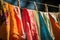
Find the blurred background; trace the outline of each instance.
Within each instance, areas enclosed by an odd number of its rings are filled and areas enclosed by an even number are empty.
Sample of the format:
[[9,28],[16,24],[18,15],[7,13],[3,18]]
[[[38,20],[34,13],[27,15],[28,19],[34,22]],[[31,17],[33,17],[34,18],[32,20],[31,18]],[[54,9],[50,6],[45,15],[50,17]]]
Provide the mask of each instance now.
[[[23,8],[34,9],[34,1],[36,2],[45,3],[58,6],[60,4],[60,0],[24,0],[20,0],[20,4],[21,8]],[[19,0],[6,0],[4,1],[11,3],[9,4],[17,5],[18,1]],[[37,4],[38,10],[41,11],[45,11],[45,6],[40,4]],[[58,12],[60,10],[58,8],[50,7],[49,6],[49,11],[52,12]],[[32,1],[33,2],[28,2],[28,1]]]

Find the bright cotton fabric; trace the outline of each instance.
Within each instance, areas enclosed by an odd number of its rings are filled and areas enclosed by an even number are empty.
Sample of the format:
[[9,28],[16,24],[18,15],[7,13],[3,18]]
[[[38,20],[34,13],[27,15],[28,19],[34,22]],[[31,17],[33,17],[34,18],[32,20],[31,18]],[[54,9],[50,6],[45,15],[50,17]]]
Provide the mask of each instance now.
[[23,9],[22,10],[22,19],[24,27],[25,32],[26,34],[27,40],[38,40],[38,33],[36,24],[34,18],[33,11],[31,10],[29,10],[25,8]]
[[26,36],[27,40],[32,40],[32,36],[30,26],[30,20],[27,9],[22,9],[22,19],[24,31]]
[[[0,25],[0,40],[9,40],[9,30],[10,30],[10,15],[7,10],[8,10],[8,3],[5,3],[5,7],[2,9],[3,11],[2,14],[3,15],[2,18],[4,19],[1,22],[3,22],[2,25]],[[9,14],[9,15],[8,15]],[[0,17],[1,18],[1,17]],[[5,20],[5,21],[4,20]],[[3,21],[4,21],[4,22]]]
[[39,36],[39,40],[41,40],[40,33],[40,24],[38,12],[35,10],[33,10],[34,17],[37,27]]
[[48,30],[46,23],[45,23],[43,18],[41,14],[39,12],[39,16],[40,24],[40,28],[41,40],[53,40]]
[[17,26],[15,16],[14,10],[14,6],[9,4],[9,8],[10,16],[10,35],[9,40],[19,40],[19,35]]
[[52,26],[53,31],[55,38],[55,40],[60,40],[60,25],[55,21],[53,17],[49,14],[49,16]]
[[21,39],[18,40],[24,40],[24,34],[25,36],[24,31],[22,21],[20,12],[20,8],[16,6],[15,5],[14,9],[16,21],[17,23],[16,22],[19,34],[19,38]]
[[47,28],[53,40],[54,40],[54,37],[52,27],[49,17],[48,12],[39,12],[42,14],[44,21],[47,26]]

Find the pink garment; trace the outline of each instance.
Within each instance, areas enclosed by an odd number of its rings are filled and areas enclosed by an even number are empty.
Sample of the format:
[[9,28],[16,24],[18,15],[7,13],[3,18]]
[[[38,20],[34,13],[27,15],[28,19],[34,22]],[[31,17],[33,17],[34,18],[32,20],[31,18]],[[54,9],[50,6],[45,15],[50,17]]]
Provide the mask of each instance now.
[[27,36],[27,40],[38,40],[38,33],[36,24],[34,19],[34,15],[32,10],[29,10],[25,8],[23,9],[22,10],[22,17],[23,25],[25,26],[23,26],[25,30],[25,32]]
[[30,19],[31,31],[33,40],[38,40],[39,35],[38,34],[37,26],[35,21],[34,18],[34,14],[33,10],[29,10],[27,9]]
[[22,20],[24,29],[27,39],[28,40],[32,40],[32,36],[30,26],[30,17],[29,19],[28,11],[26,9],[22,9]]

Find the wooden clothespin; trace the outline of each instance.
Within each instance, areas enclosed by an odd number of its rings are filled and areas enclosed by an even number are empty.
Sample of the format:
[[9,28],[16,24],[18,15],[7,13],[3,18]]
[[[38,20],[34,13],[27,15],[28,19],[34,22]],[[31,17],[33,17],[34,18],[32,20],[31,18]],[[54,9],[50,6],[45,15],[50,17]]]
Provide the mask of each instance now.
[[37,12],[38,10],[37,5],[35,1],[34,2],[34,8]]
[[17,4],[20,8],[20,0],[18,0],[18,4]]
[[48,12],[48,6],[49,5],[45,4],[45,11]]
[[0,0],[0,16],[2,12],[2,10],[3,6],[2,8],[3,4],[3,0]]
[[60,11],[60,3],[59,5],[59,13]]
[[59,25],[60,23],[60,5],[59,3],[59,8],[58,19]]

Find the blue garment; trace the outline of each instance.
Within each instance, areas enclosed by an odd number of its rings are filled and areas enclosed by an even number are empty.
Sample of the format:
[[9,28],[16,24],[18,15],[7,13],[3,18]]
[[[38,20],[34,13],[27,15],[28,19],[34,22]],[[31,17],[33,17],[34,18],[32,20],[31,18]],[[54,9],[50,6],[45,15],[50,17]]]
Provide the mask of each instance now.
[[50,34],[49,33],[47,26],[45,23],[43,18],[41,14],[39,12],[39,16],[40,24],[40,28],[41,40],[53,40]]

